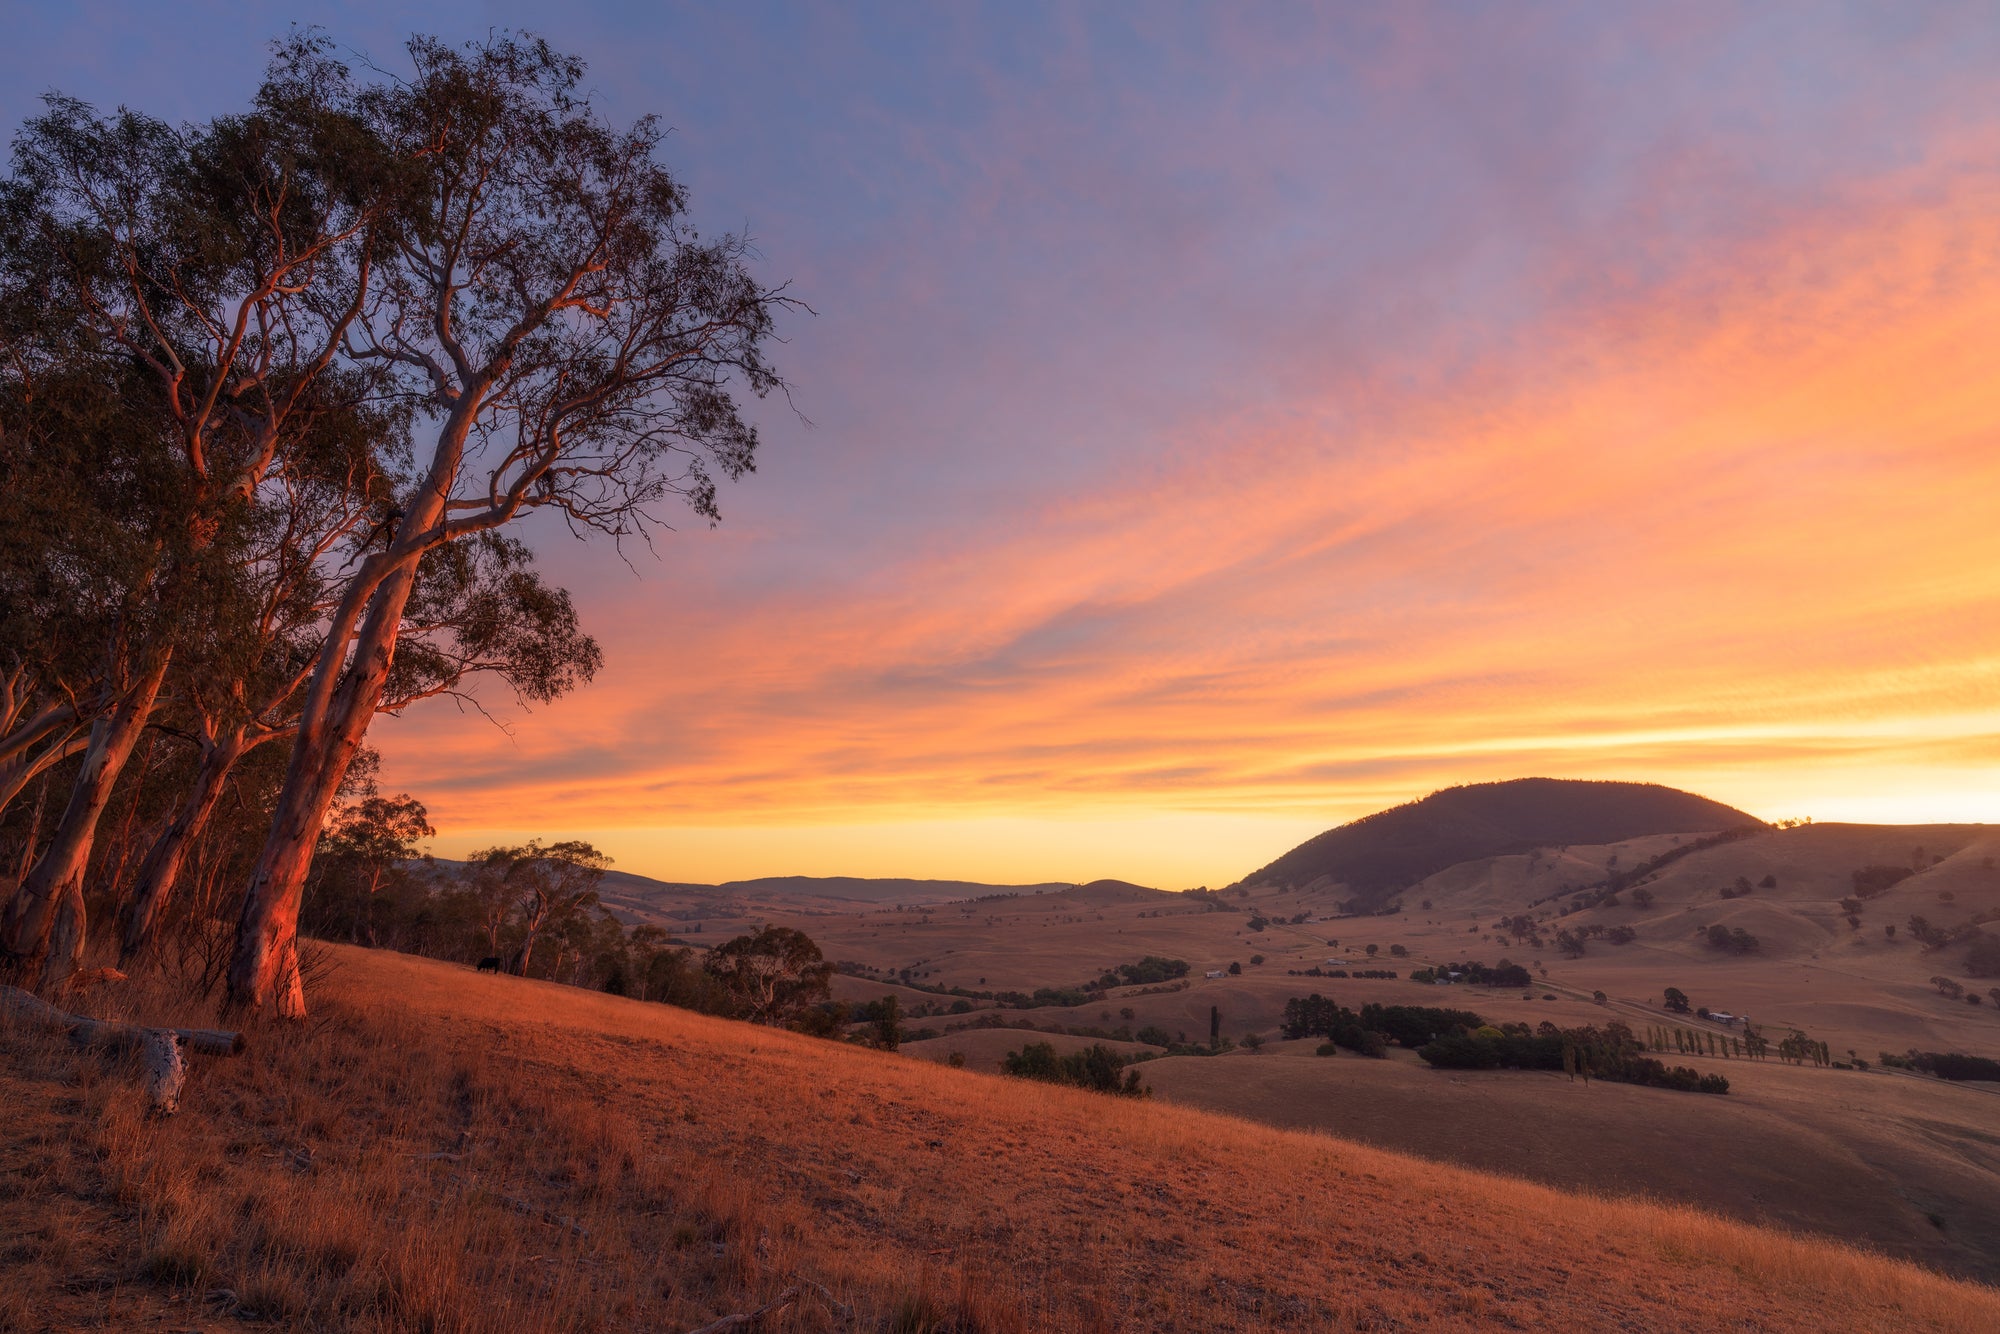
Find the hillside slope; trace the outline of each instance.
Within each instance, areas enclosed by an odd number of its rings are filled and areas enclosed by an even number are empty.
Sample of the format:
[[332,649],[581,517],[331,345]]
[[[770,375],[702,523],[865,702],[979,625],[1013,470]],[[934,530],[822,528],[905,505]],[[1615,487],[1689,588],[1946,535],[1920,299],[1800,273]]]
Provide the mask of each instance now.
[[1451,788],[1321,833],[1244,878],[1243,884],[1306,888],[1318,885],[1343,886],[1351,912],[1377,909],[1417,882],[1458,863],[1574,844],[1605,845],[1651,835],[1698,833],[1761,823],[1743,812],[1688,792],[1652,784],[1532,778]]
[[1085,1330],[1445,1329],[1720,1330],[1794,1331],[2000,1328],[2000,1293],[1857,1252],[1674,1209],[1582,1197],[1170,1105],[1051,1089],[590,993],[344,947],[318,993],[318,1027],[258,1030],[246,1058],[198,1063],[181,1118],[147,1125],[131,1109],[125,1076],[81,1078],[92,1056],[0,1028],[0,1100],[16,1110],[0,1128],[0,1155],[30,1187],[0,1202],[0,1231],[26,1239],[0,1256],[12,1323],[30,1328],[98,1323],[119,1302],[130,1327],[184,1292],[243,1319],[331,1329],[683,1329],[766,1301],[803,1280],[820,1284],[844,1316],[812,1292],[764,1329]]

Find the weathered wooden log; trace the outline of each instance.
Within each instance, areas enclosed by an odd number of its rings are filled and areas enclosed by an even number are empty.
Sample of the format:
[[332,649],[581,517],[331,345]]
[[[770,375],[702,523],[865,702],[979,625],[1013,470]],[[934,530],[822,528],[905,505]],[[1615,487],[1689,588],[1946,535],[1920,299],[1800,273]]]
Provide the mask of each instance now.
[[121,1050],[143,1045],[148,1034],[158,1031],[176,1034],[188,1050],[200,1054],[229,1056],[241,1053],[246,1043],[242,1033],[237,1031],[174,1028],[156,1029],[145,1026],[93,1019],[63,1011],[29,992],[13,987],[0,987],[0,1012],[11,1012],[33,1019],[51,1028],[68,1030],[78,1042]]
[[162,1029],[148,1030],[141,1050],[146,1076],[146,1093],[151,1110],[162,1117],[176,1114],[185,1078],[185,1063],[181,1053],[183,1041],[176,1031]]
[[175,1114],[186,1078],[183,1048],[209,1054],[234,1055],[242,1051],[244,1042],[240,1032],[149,1027],[94,1019],[65,1012],[28,992],[12,987],[0,987],[0,1012],[24,1016],[48,1028],[67,1032],[77,1044],[116,1050],[138,1050],[146,1075],[146,1094],[150,1109],[161,1115]]

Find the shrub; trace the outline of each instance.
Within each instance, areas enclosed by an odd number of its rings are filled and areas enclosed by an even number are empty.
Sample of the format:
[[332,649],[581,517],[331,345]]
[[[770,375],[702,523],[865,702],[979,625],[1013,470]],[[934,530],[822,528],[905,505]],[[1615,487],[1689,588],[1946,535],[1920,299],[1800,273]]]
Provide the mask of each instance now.
[[1315,1049],[1315,1055],[1323,1057],[1335,1056],[1339,1048],[1337,1044],[1330,1040],[1320,1043]]

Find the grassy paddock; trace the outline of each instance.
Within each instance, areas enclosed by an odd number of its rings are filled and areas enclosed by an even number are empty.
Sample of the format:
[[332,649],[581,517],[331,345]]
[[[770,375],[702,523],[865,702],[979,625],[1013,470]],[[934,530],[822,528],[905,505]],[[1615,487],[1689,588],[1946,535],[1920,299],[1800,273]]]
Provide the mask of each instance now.
[[[802,1278],[823,1286],[848,1316],[813,1296],[764,1327],[796,1331],[1484,1328],[1737,1329],[1751,1312],[1763,1330],[2000,1328],[2000,1293],[1861,1252],[1672,1208],[1572,1194],[1184,1108],[1102,1098],[401,956],[340,949],[310,1025],[258,1027],[243,1058],[195,1058],[183,1115],[162,1123],[138,1115],[134,1072],[41,1034],[2,1031],[0,1152],[20,1188],[0,1204],[1,1328],[35,1329],[192,1316],[308,1328],[452,1331],[685,1329],[762,1302]],[[102,992],[91,1003],[106,1014],[188,1022],[211,1017],[154,979]]]

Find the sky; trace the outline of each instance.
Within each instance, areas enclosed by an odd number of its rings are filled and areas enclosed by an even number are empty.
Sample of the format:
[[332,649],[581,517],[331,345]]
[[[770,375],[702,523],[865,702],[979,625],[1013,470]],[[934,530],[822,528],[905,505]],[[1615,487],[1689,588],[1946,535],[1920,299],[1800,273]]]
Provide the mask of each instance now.
[[570,589],[607,662],[588,689],[530,711],[488,688],[485,717],[436,702],[374,726],[386,786],[426,801],[444,854],[534,836],[591,838],[627,870],[679,881],[806,873],[1075,882],[1107,875],[1172,888],[1234,881],[1321,829],[1453,784],[1532,775],[1662,781],[1777,819],[2000,821],[2000,21],[1985,4],[1139,6],[608,4],[0,4],[0,119],[17,126],[46,89],[188,119],[242,106],[273,38],[303,20],[390,70],[409,30],[467,41],[498,27],[537,31],[589,61],[592,96],[614,122],[657,113],[702,227],[741,230],[814,312],[785,320],[776,359],[793,393],[761,404],[758,472],[723,491],[720,527],[687,516],[647,554],[530,529],[549,575]]

